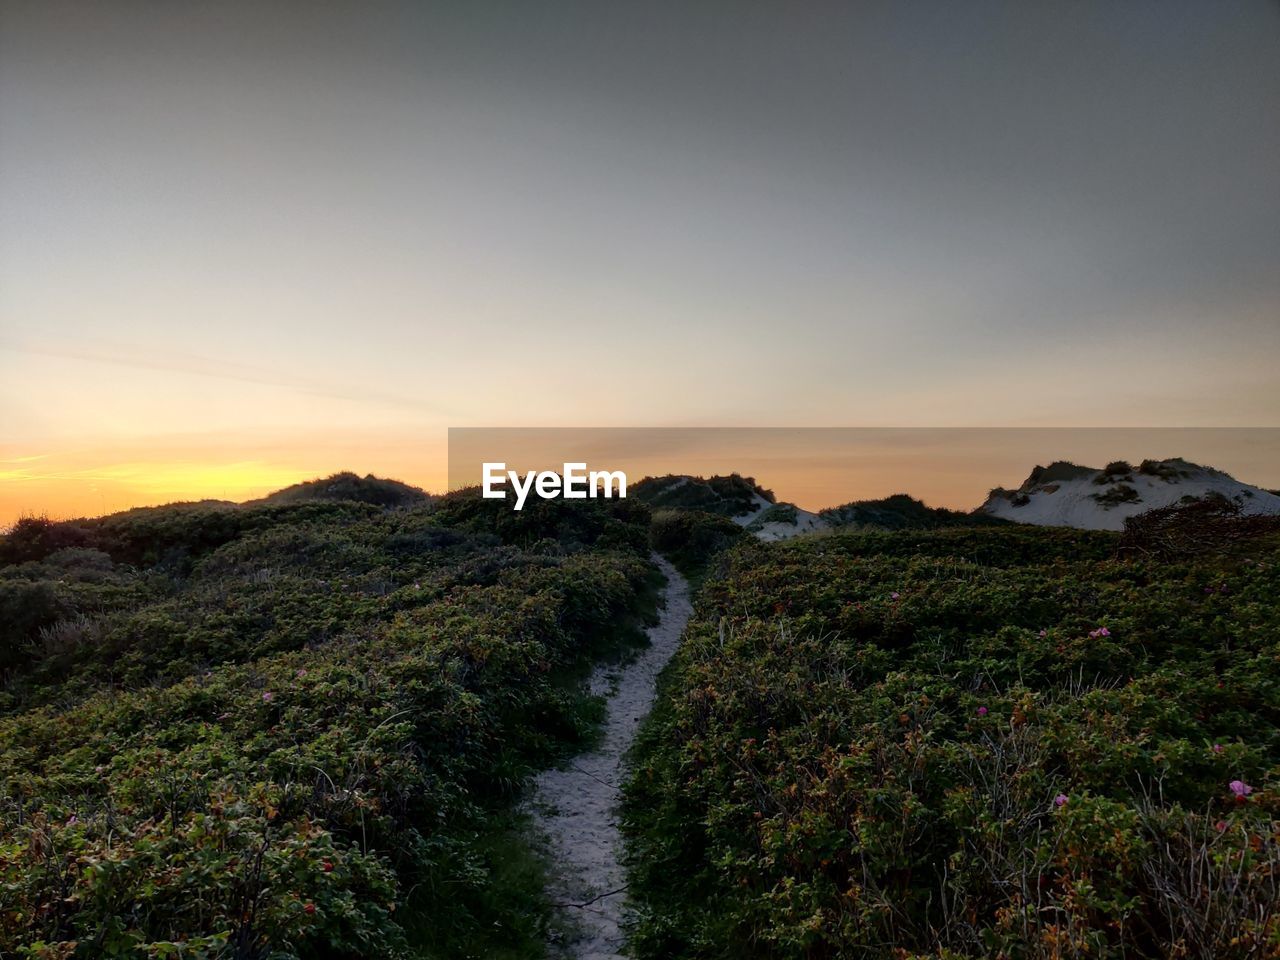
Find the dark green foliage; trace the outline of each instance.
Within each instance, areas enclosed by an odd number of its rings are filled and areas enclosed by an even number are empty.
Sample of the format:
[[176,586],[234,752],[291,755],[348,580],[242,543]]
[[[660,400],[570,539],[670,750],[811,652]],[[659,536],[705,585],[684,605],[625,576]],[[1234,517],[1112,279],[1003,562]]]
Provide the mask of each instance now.
[[[478,488],[467,488],[439,498],[435,505],[435,517],[443,524],[462,530],[495,534],[505,543],[531,547],[541,542],[643,551],[647,540],[646,526],[649,518],[649,508],[643,503],[628,499],[588,501],[594,510],[579,510],[573,501],[531,497],[520,511],[513,510],[510,503],[503,499],[483,499],[478,494]],[[600,523],[600,517],[611,517],[623,522],[614,524]]]
[[[640,747],[627,801],[633,896],[641,907],[637,955],[656,958],[1015,957],[1272,957],[1280,938],[1280,539],[1266,532],[1225,542],[1229,549],[1177,559],[1116,559],[1116,534],[1009,527],[988,529],[846,535],[776,544],[741,543],[701,591],[694,619]],[[1253,788],[1237,797],[1233,780]]]
[[1117,483],[1101,493],[1091,494],[1092,499],[1105,506],[1113,506],[1121,504],[1141,501],[1141,496],[1135,488],[1125,483]]
[[1031,472],[1021,489],[1026,490],[1033,486],[1079,479],[1092,476],[1096,471],[1088,467],[1077,465],[1068,461],[1055,461],[1046,467],[1037,465]]
[[262,502],[276,504],[288,504],[321,501],[351,501],[371,504],[382,507],[405,507],[425,503],[429,498],[422,490],[394,480],[384,479],[368,475],[362,478],[352,472],[341,472],[330,477],[296,484],[267,496]]
[[89,538],[80,528],[74,525],[53,522],[46,517],[25,517],[18,520],[10,530],[0,540],[0,564],[12,564],[42,560],[50,554],[63,548],[85,546]]
[[1008,521],[980,513],[968,513],[940,508],[929,508],[921,501],[904,494],[899,494],[876,500],[857,501],[821,511],[819,516],[837,526],[869,527],[887,530],[914,529],[934,529],[942,527],[1002,525]]
[[1130,478],[1135,469],[1126,461],[1119,460],[1108,463],[1094,480],[1095,483],[1104,484],[1112,480],[1122,478]]
[[1158,477],[1167,480],[1171,480],[1190,475],[1192,465],[1183,460],[1177,459],[1166,461],[1159,461],[1147,459],[1142,461],[1138,468],[1138,472],[1145,475]]
[[616,502],[542,503],[514,518],[509,507],[462,494],[395,510],[353,500],[157,508],[65,524],[26,523],[0,546],[15,561],[0,568],[0,655],[7,679],[0,697],[0,955],[103,957],[351,958],[495,956],[536,943],[539,930],[537,862],[499,863],[495,844],[511,844],[509,809],[530,773],[591,736],[599,706],[569,680],[627,620],[649,586],[647,507]]
[[680,476],[646,477],[629,489],[629,497],[657,508],[671,508],[692,509],[729,517],[741,516],[755,511],[758,506],[757,496],[771,503],[776,499],[772,492],[757,485],[753,478],[733,474],[707,478]]
[[713,558],[733,544],[744,535],[743,526],[726,517],[701,511],[664,509],[654,511],[650,531],[650,543],[653,549],[667,556],[683,575],[693,581],[698,581]]
[[781,523],[796,526],[798,515],[798,510],[794,504],[783,503],[785,504],[775,504],[766,508],[754,518],[749,526],[752,529],[760,529],[772,523]]

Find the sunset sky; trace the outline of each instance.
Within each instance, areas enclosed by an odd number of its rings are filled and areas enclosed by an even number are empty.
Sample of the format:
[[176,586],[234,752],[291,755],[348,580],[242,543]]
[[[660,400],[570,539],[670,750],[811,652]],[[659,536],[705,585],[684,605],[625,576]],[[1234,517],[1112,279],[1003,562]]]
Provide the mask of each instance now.
[[[352,468],[443,489],[447,427],[491,425],[699,426],[1280,426],[1280,2],[1248,2],[564,3],[107,3],[0,0],[0,526],[22,513],[81,514],[201,496],[244,499],[304,478]],[[1254,450],[1249,482],[1280,485]],[[1182,452],[1131,450],[1133,460]]]

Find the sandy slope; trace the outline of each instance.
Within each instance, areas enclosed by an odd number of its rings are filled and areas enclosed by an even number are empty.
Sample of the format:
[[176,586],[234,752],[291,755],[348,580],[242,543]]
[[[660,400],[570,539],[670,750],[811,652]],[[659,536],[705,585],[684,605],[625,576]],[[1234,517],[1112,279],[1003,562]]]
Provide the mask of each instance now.
[[795,521],[775,521],[762,524],[752,531],[757,538],[767,542],[790,539],[807,533],[811,533],[829,528],[829,524],[820,515],[795,507]]
[[[1038,484],[1027,481],[1019,491],[995,492],[980,509],[992,515],[1022,523],[1104,530],[1122,530],[1125,519],[1153,509],[1174,505],[1186,497],[1201,498],[1211,494],[1219,495],[1237,504],[1245,515],[1280,514],[1280,497],[1234,479],[1226,473],[1180,460],[1167,460],[1160,464],[1177,469],[1177,475],[1167,478],[1145,475],[1136,471],[1114,481],[1097,482],[1102,472],[1079,467],[1081,474]],[[1132,489],[1133,501],[1110,504],[1100,503],[1097,496],[1117,486]],[[1018,492],[1024,494],[1026,502],[1017,502],[1011,497]]]
[[762,514],[775,505],[757,493],[754,496],[754,508],[748,513],[732,517],[733,521],[744,527],[749,525]]
[[560,943],[551,945],[553,955],[589,960],[621,957],[623,935],[620,926],[626,910],[624,873],[619,861],[622,849],[615,810],[625,773],[622,761],[654,699],[656,678],[675,651],[692,611],[687,583],[668,562],[655,556],[655,561],[669,581],[664,593],[665,605],[660,622],[648,631],[650,645],[629,665],[598,668],[590,680],[592,692],[609,697],[603,738],[598,750],[576,757],[567,768],[543,772],[537,779],[533,807],[536,827],[545,835],[553,868],[550,895],[561,907],[561,922],[552,934]]

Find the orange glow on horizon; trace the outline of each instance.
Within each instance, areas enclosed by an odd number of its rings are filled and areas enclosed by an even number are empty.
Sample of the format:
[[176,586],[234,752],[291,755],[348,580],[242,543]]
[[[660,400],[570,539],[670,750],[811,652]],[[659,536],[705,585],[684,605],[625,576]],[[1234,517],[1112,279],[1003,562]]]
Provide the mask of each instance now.
[[288,486],[346,470],[396,479],[427,489],[444,489],[444,440],[405,438],[390,443],[374,434],[365,437],[325,437],[235,442],[229,439],[170,438],[150,444],[151,452],[138,443],[108,447],[92,445],[36,454],[0,450],[0,530],[24,516],[46,516],[55,520],[104,515],[137,507],[207,499],[240,502],[256,499]]
[[[899,493],[912,495],[935,507],[969,510],[981,504],[992,486],[1017,486],[1035,464],[1063,458],[1098,467],[1112,460],[1178,456],[1225,470],[1243,481],[1274,490],[1280,477],[1280,447],[1276,431],[1010,430],[886,430],[853,432],[859,439],[841,448],[819,431],[781,431],[767,444],[754,431],[606,431],[576,448],[563,437],[582,436],[580,431],[506,431],[525,446],[482,459],[509,459],[513,468],[552,467],[559,461],[585,459],[592,467],[624,470],[632,483],[649,474],[748,474],[783,500],[811,510]],[[0,530],[26,515],[59,519],[103,515],[140,506],[209,499],[239,502],[256,499],[288,486],[347,470],[401,481],[434,493],[479,480],[480,449],[458,442],[450,450],[443,430],[352,432],[253,438],[177,436],[127,444],[70,446],[60,451],[0,450]],[[451,452],[458,461],[453,477],[445,471]],[[475,460],[476,477],[462,466]]]

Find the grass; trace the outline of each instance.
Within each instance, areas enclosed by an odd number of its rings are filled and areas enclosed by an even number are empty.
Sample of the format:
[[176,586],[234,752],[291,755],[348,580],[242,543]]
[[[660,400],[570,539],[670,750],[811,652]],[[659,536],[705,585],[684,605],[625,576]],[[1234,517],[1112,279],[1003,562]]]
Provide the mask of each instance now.
[[[406,905],[406,933],[414,956],[426,960],[537,960],[546,956],[546,935],[552,908],[545,894],[549,866],[545,854],[534,840],[529,816],[506,807],[492,812],[483,829],[467,845],[465,853],[484,882],[461,886],[449,893],[456,901],[444,923],[433,908],[440,895],[437,890],[411,894]],[[447,919],[458,914],[485,918],[485,924],[450,924]]]

